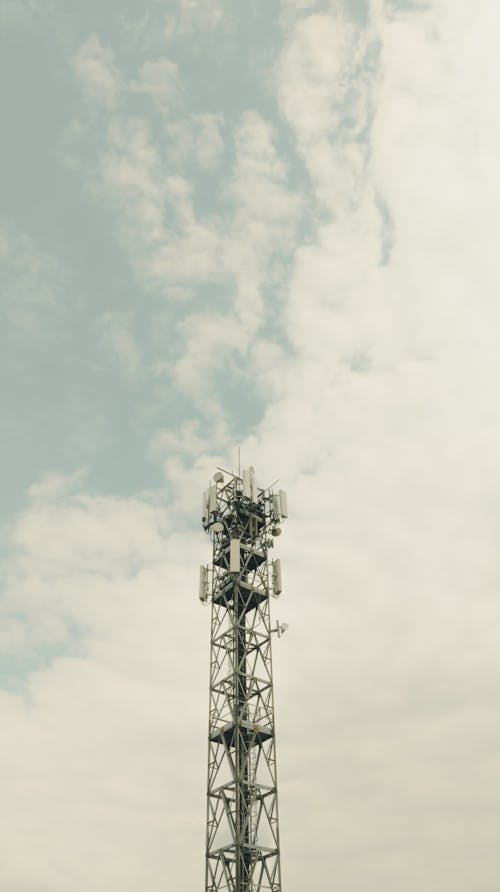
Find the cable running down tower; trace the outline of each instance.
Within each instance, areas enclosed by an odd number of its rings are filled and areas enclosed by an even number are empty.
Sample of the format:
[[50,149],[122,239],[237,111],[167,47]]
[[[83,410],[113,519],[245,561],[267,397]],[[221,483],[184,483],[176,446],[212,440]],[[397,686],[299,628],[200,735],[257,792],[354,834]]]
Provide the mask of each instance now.
[[208,747],[207,822],[205,892],[281,892],[271,637],[274,631],[279,635],[287,628],[284,624],[271,628],[270,597],[281,594],[281,568],[279,559],[269,560],[268,551],[281,531],[279,524],[288,514],[286,493],[257,487],[253,467],[241,475],[230,474],[227,480],[219,470],[203,497],[202,522],[213,543],[212,563],[200,568],[200,600],[211,601],[210,694]]

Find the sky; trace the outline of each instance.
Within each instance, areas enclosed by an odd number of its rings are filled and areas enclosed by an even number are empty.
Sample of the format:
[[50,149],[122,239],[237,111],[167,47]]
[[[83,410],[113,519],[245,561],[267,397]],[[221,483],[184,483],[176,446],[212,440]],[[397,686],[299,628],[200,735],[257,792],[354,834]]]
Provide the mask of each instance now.
[[140,0],[0,0],[2,140],[0,144],[1,588],[0,613],[0,887],[7,892],[188,892],[203,888],[210,612],[198,602],[198,565],[210,560],[210,543],[200,527],[201,493],[217,466],[254,465],[260,483],[287,489],[290,516],[279,543],[284,593],[272,613],[290,629],[273,644],[283,892],[422,892],[497,892],[500,880],[499,548],[500,471],[499,330],[500,6],[493,0]]

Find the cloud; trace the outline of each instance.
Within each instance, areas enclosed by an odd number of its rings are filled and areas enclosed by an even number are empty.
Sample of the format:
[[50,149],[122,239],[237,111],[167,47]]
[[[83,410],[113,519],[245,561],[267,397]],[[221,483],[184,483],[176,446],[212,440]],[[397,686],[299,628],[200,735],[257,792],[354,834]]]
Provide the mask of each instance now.
[[91,35],[78,49],[74,57],[73,63],[76,74],[87,94],[109,108],[114,106],[122,87],[121,80],[114,63],[114,58],[111,50],[103,46],[96,35]]
[[373,30],[360,28],[341,11],[334,13],[320,12],[299,17],[292,26],[288,39],[276,64],[276,88],[282,113],[294,134],[298,149],[311,179],[320,209],[325,205],[338,212],[356,202],[366,163],[367,142],[363,137],[367,131],[373,106],[373,87],[376,82],[374,65],[376,61],[377,37]]
[[7,347],[13,343],[13,339],[28,337],[31,341],[43,343],[54,335],[54,328],[66,305],[65,288],[66,271],[60,261],[41,249],[30,236],[11,227],[3,226],[0,230],[0,257],[2,261],[2,270],[1,277],[3,314],[7,324],[3,331]]
[[186,344],[181,358],[176,362],[173,370],[174,378],[178,388],[206,411],[220,414],[219,397],[214,393],[210,375],[216,370],[224,368],[235,354],[244,352],[248,342],[248,338],[242,325],[235,318],[212,314],[189,315],[180,328],[186,339]]
[[151,128],[145,119],[129,118],[112,121],[101,168],[103,194],[117,207],[121,235],[126,245],[130,247],[131,260],[138,274],[148,287],[172,297],[176,287],[201,281],[218,281],[221,276],[220,266],[217,262],[220,235],[216,223],[196,219],[193,208],[191,184],[181,176],[168,174],[160,148],[152,138]]
[[[11,817],[1,873],[9,888],[79,889],[82,881],[78,865],[91,853],[97,889],[104,889],[126,870],[125,888],[132,890],[142,876],[153,880],[167,869],[180,870],[179,843],[188,836],[195,850],[199,835],[191,817],[203,771],[194,771],[192,782],[180,778],[175,752],[180,738],[173,717],[181,714],[194,764],[203,764],[204,685],[186,710],[184,658],[192,643],[192,634],[184,635],[199,609],[194,591],[194,576],[181,555],[200,546],[189,531],[173,530],[164,507],[148,500],[93,497],[80,491],[76,480],[51,479],[39,483],[32,503],[20,517],[12,535],[17,550],[7,565],[7,588],[2,607],[2,645],[8,644],[13,659],[28,658],[30,671],[19,693],[0,692],[0,713],[11,732],[3,754],[6,771],[3,806]],[[200,646],[187,674],[201,675],[205,667],[204,647]],[[165,790],[174,808],[171,821],[163,812]],[[21,841],[33,835],[30,857],[26,858]],[[165,648],[165,628],[170,628],[173,636]],[[127,839],[125,862],[120,848]]]
[[176,12],[167,15],[165,21],[165,34],[168,41],[175,35],[183,34],[188,35],[196,31],[205,30],[212,31],[218,28],[223,21],[226,14],[225,5],[221,0],[178,0]]
[[[176,361],[173,373],[178,388],[206,410],[220,416],[221,409],[210,378],[213,372],[230,367],[237,356],[245,356],[266,316],[267,310],[264,288],[272,282],[274,257],[290,249],[301,212],[301,203],[287,185],[287,172],[273,144],[274,131],[257,112],[248,112],[243,115],[235,136],[236,156],[233,174],[227,188],[227,196],[234,208],[232,217],[220,228],[216,244],[219,251],[212,256],[220,262],[216,270],[221,279],[235,283],[235,294],[231,312],[223,315],[214,312],[190,314],[178,328],[186,340],[182,356]],[[200,260],[185,269],[193,279],[193,270],[197,270]],[[169,269],[176,268],[173,259]]]
[[162,455],[193,456],[197,456],[203,451],[204,439],[201,435],[201,426],[198,420],[191,420],[181,426],[180,430],[165,430],[158,433],[152,445],[152,452],[158,450]]
[[179,77],[178,66],[166,57],[162,57],[158,59],[146,61],[141,67],[138,80],[133,85],[133,89],[138,92],[148,94],[162,105],[171,102],[175,102],[178,98],[180,87],[180,81]]
[[[166,181],[167,196],[166,215],[171,207],[170,221],[180,229],[180,236],[172,233],[156,251],[148,267],[155,277],[193,283],[237,280],[238,294],[235,301],[236,312],[247,327],[255,326],[262,313],[262,285],[268,280],[273,256],[290,246],[301,212],[301,203],[288,186],[286,167],[280,159],[273,143],[273,128],[256,112],[245,112],[235,135],[236,159],[225,190],[226,206],[224,215],[213,219],[197,219],[193,206],[192,185],[183,177],[168,177]],[[211,129],[215,123],[212,116],[206,116],[201,123]],[[198,142],[198,155],[201,150]]]
[[[258,110],[243,111],[230,141],[223,139],[224,117],[219,111],[172,114],[171,96],[178,91],[180,76],[177,67],[167,57],[143,62],[137,78],[130,80],[127,90],[121,81],[122,104],[110,118],[106,131],[100,129],[96,146],[99,160],[92,191],[114,210],[117,235],[138,282],[148,296],[187,305],[177,311],[176,333],[181,339],[176,359],[158,360],[157,367],[168,373],[179,391],[222,422],[223,410],[212,383],[213,376],[241,361],[271,312],[270,294],[280,294],[285,286],[294,238],[303,213],[303,202],[290,186],[288,168],[277,147],[279,133]],[[137,368],[138,355],[124,326],[113,334],[113,351]],[[137,91],[148,91],[162,106],[139,116],[126,113]],[[220,178],[217,200],[208,212],[203,207],[204,178],[212,171]],[[218,290],[216,306],[204,307],[210,286]],[[195,6],[184,5],[181,14],[194,14]],[[219,164],[224,151],[229,163],[224,168]],[[167,145],[162,144],[161,133],[167,133]],[[92,38],[91,51],[98,52]],[[113,69],[112,56],[105,56]]]
[[[498,125],[488,112],[492,94],[481,95],[478,31],[469,37],[470,22],[459,21],[447,3],[393,17],[375,17],[364,35],[335,16],[299,18],[276,65],[281,106],[317,192],[315,235],[297,248],[283,319],[295,353],[266,372],[276,395],[261,425],[241,446],[265,478],[278,473],[287,480],[294,519],[280,542],[288,596],[278,615],[291,623],[289,637],[283,641],[285,689],[281,694],[280,763],[282,832],[288,870],[323,888],[335,862],[345,885],[360,890],[373,880],[387,888],[427,886],[463,890],[480,875],[485,888],[494,889],[496,866],[483,860],[492,849],[495,762],[491,745],[499,730],[483,693],[500,673],[491,627],[499,621],[495,592],[498,581],[493,514],[500,498],[499,479],[492,467],[500,436],[492,384],[500,375],[493,345],[499,321],[492,297],[499,281],[492,242],[496,179],[475,161],[497,143]],[[373,42],[381,44],[375,77],[358,75],[348,59]],[[318,810],[329,835],[319,840],[289,816]],[[297,735],[293,704],[303,704],[305,724],[320,723],[313,743]],[[385,258],[382,248],[387,232],[380,197],[393,224],[391,251]],[[337,48],[336,60],[322,62],[323,41]],[[319,858],[311,876],[311,861],[295,854],[301,847]],[[354,78],[359,95],[343,121]],[[324,677],[325,710],[313,693]],[[471,144],[464,135],[480,108]],[[358,851],[372,852],[362,866]],[[481,238],[470,231],[481,220]],[[291,639],[299,634],[301,656]]]
[[202,168],[209,169],[215,166],[219,161],[224,151],[224,141],[221,132],[221,127],[223,123],[223,118],[222,114],[207,113],[194,116],[193,122],[197,132],[196,145],[195,151],[197,159]]
[[275,147],[275,133],[271,125],[256,110],[243,113],[235,136],[236,156],[233,176],[228,188],[228,194],[234,202],[234,219],[227,237],[226,262],[236,281],[235,309],[248,331],[255,333],[265,317],[265,286],[273,284],[273,261],[280,257],[279,274],[283,277],[288,253],[293,245],[294,236],[301,218],[302,200],[290,187],[287,180],[287,170]]
[[[276,135],[269,123],[254,110],[243,114],[234,136],[235,160],[226,182],[219,215],[204,216],[197,211],[194,185],[187,177],[169,172],[167,161],[152,133],[152,127],[146,119],[117,117],[111,122],[101,166],[102,192],[117,208],[121,238],[128,248],[136,273],[148,288],[174,300],[191,296],[197,287],[210,283],[236,289],[227,317],[195,311],[179,322],[178,331],[186,340],[182,355],[173,368],[173,379],[180,391],[217,414],[221,411],[208,396],[212,389],[209,376],[237,355],[244,355],[250,342],[266,318],[266,289],[275,286],[286,274],[286,253],[290,251],[302,211],[302,202],[287,184],[288,171],[275,146]],[[214,165],[222,146],[219,115],[194,116],[192,123],[202,128],[194,143],[194,150],[201,166]]]
[[166,192],[161,154],[151,139],[150,129],[145,119],[135,118],[113,120],[109,129],[106,150],[102,160],[102,181],[110,197],[119,203],[120,214],[125,213],[125,222],[131,230],[133,239],[138,241],[139,246],[159,244],[165,236],[165,231],[163,210]]
[[142,369],[142,357],[133,332],[133,319],[131,314],[112,312],[101,315],[96,323],[104,352],[110,353],[118,362],[128,375],[136,376]]
[[[282,857],[291,892],[308,886],[327,891],[334,873],[343,888],[447,892],[496,889],[498,881],[498,719],[494,707],[500,674],[498,654],[498,527],[500,422],[497,404],[499,314],[496,238],[498,120],[491,114],[498,77],[493,4],[472,12],[443,1],[391,12],[374,3],[366,29],[338,13],[302,8],[284,34],[273,86],[287,133],[258,111],[242,111],[233,133],[234,163],[224,173],[215,213],[200,213],[196,181],[185,168],[170,167],[152,122],[122,115],[111,122],[101,173],[123,224],[122,243],[133,257],[139,280],[165,301],[181,287],[185,302],[175,327],[179,356],[162,368],[197,409],[184,424],[158,432],[151,448],[164,466],[169,491],[163,507],[145,496],[124,500],[61,492],[58,482],[47,482],[14,531],[18,552],[9,568],[9,646],[23,653],[51,643],[56,658],[29,678],[24,699],[5,694],[2,714],[22,744],[8,750],[8,781],[29,764],[28,788],[39,791],[35,804],[10,781],[6,789],[8,881],[35,885],[43,862],[51,890],[79,889],[82,863],[94,863],[97,886],[131,888],[169,872],[180,890],[190,888],[202,861],[205,692],[208,630],[193,612],[194,565],[208,556],[208,542],[192,530],[194,507],[215,465],[235,464],[232,432],[211,384],[218,374],[240,374],[245,387],[271,395],[262,420],[242,444],[243,462],[255,464],[260,480],[267,485],[279,474],[289,493],[291,519],[279,540],[286,594],[272,609],[291,629],[275,648]],[[28,836],[37,842],[31,863],[18,844]],[[178,767],[197,764],[201,776],[187,775]],[[77,650],[69,631],[82,629]],[[311,825],[297,817],[316,814]]]
[[349,20],[340,16],[326,13],[316,13],[300,18],[293,29],[278,63],[278,87],[282,109],[302,138],[309,141],[319,135],[323,138],[329,138],[337,104],[344,86],[338,79],[348,64],[352,41],[353,27]]
[[0,20],[6,27],[32,27],[39,11],[34,0],[5,0],[0,10]]
[[84,469],[79,469],[72,474],[68,475],[53,472],[45,475],[29,487],[28,494],[33,505],[48,503],[51,504],[57,503],[60,499],[66,500],[72,492],[82,486],[85,481],[85,473]]

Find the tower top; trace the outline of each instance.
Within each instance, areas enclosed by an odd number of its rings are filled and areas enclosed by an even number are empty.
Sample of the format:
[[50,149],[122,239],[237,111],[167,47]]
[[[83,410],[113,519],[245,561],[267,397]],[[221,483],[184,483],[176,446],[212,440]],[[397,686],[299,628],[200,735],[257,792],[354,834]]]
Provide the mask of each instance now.
[[230,516],[236,508],[260,513],[262,518],[272,522],[269,531],[273,537],[281,534],[280,524],[288,517],[288,505],[286,492],[281,489],[274,493],[272,488],[275,484],[265,489],[257,485],[254,467],[242,470],[242,475],[231,472],[218,468],[207,488],[204,492],[202,502],[202,523],[206,532],[217,531],[213,525],[222,523],[226,526]]

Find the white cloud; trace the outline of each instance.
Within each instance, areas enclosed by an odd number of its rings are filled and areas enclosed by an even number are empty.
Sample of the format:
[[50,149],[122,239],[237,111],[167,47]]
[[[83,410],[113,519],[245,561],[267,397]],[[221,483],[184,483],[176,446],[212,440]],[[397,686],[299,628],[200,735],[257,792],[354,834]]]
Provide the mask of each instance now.
[[61,498],[65,501],[74,490],[81,488],[85,479],[85,470],[81,469],[70,475],[65,475],[58,473],[52,473],[46,474],[29,487],[28,494],[33,505],[48,503],[57,503]]
[[[179,257],[184,256],[184,269],[192,282],[198,269],[201,282],[211,276],[235,283],[235,295],[230,311],[224,315],[217,313],[195,313],[187,317],[179,328],[187,341],[182,356],[175,364],[173,372],[177,386],[207,412],[220,418],[221,412],[218,395],[214,393],[211,373],[233,365],[235,358],[246,354],[266,316],[267,309],[264,288],[272,282],[272,264],[274,256],[290,249],[301,212],[301,203],[288,187],[286,179],[287,171],[273,144],[274,133],[268,123],[257,112],[246,112],[235,135],[236,155],[234,171],[226,193],[234,204],[234,215],[213,234],[212,252],[200,251],[196,259],[187,264],[185,259],[195,255],[195,250],[179,251]],[[213,268],[201,266],[202,258],[211,257]],[[179,261],[170,255],[169,270],[175,269]],[[189,231],[209,234],[192,223]],[[160,256],[164,262],[166,255],[165,248]],[[177,242],[174,247],[178,249],[183,246]]]
[[187,115],[179,118],[171,117],[165,122],[165,149],[168,163],[172,168],[183,170],[188,165],[193,162],[200,166],[203,171],[208,171],[219,165],[226,148],[222,131],[224,127],[224,115],[217,113],[210,113],[206,113]]
[[212,27],[216,26],[221,20],[223,13],[223,4],[218,0],[214,2],[210,2],[210,0],[180,0],[180,7],[182,16],[187,20],[198,24],[205,23]]
[[[159,432],[151,444],[151,452],[162,464],[170,495],[170,509],[180,523],[193,524],[193,506],[200,503],[200,485],[203,480],[203,489],[214,473],[214,469],[227,459],[226,452],[229,435],[228,427],[216,405],[214,416],[206,420],[185,422],[177,432],[166,428]],[[206,554],[201,550],[200,559],[206,562]],[[203,550],[203,539],[198,539],[198,544]]]
[[278,70],[279,74],[278,89],[283,110],[302,139],[312,140],[316,137],[329,138],[336,116],[335,112],[339,97],[345,86],[339,79],[349,62],[352,45],[353,25],[347,20],[325,12],[301,17],[292,31],[284,51],[279,59]]
[[[291,892],[308,886],[329,891],[333,873],[343,888],[442,892],[493,891],[499,884],[496,691],[500,679],[497,520],[500,501],[498,400],[498,268],[496,250],[498,123],[494,109],[500,69],[492,46],[498,7],[485,3],[481,10],[442,1],[391,15],[373,3],[371,24],[363,30],[334,13],[298,14],[276,66],[279,106],[311,182],[299,200],[290,188],[274,128],[256,111],[242,114],[235,136],[235,163],[224,189],[229,212],[208,220],[197,213],[194,187],[179,171],[170,169],[147,124],[117,121],[111,130],[106,180],[128,229],[123,237],[148,283],[165,283],[165,290],[211,282],[235,287],[226,312],[214,307],[190,308],[179,331],[186,342],[177,363],[165,366],[183,393],[202,402],[212,399],[210,374],[245,356],[260,389],[273,395],[265,416],[241,450],[266,484],[279,475],[290,492],[291,520],[279,542],[286,593],[278,614],[291,628],[275,652],[283,868]],[[74,497],[62,505],[40,504],[21,520],[16,536],[22,554],[12,572],[11,603],[27,603],[63,651],[51,613],[86,627],[86,660],[56,662],[48,675],[33,677],[29,691],[35,708],[28,716],[19,700],[6,698],[5,719],[15,721],[19,740],[37,740],[46,764],[61,739],[74,757],[51,771],[46,791],[41,768],[30,761],[30,788],[42,788],[40,815],[17,817],[11,831],[15,842],[43,822],[43,853],[54,853],[68,822],[68,796],[52,801],[63,782],[73,790],[79,835],[67,832],[62,864],[50,878],[52,889],[79,888],[71,869],[91,852],[101,883],[137,886],[145,852],[150,886],[168,869],[180,892],[192,884],[195,868],[185,852],[203,850],[199,776],[194,780],[179,823],[186,835],[173,836],[165,857],[165,840],[175,829],[181,785],[171,765],[204,764],[204,689],[207,630],[191,613],[194,565],[208,555],[201,534],[183,532],[208,476],[231,439],[216,393],[207,425],[211,448],[206,450],[203,422],[160,433],[152,447],[163,459],[169,486],[168,516],[147,500],[108,500]],[[10,878],[31,869],[8,840]],[[297,227],[306,202],[313,226],[303,239]],[[126,850],[123,874],[110,878],[110,864]],[[73,712],[76,685],[82,703],[91,722]],[[26,751],[8,753],[14,776]],[[12,627],[10,647],[23,648],[19,626]],[[185,753],[188,730],[200,746]],[[269,288],[273,287],[273,320],[267,317]],[[13,813],[14,790],[7,788],[6,808]],[[297,818],[305,813],[319,817],[312,825]],[[98,837],[109,839],[107,860]],[[284,274],[277,284],[276,257]]]
[[195,149],[197,159],[201,166],[206,169],[214,167],[220,159],[224,151],[224,141],[221,132],[221,126],[223,122],[223,117],[221,114],[207,113],[194,116],[193,124],[197,132]]
[[[266,402],[278,398],[282,395],[285,384],[283,372],[286,367],[286,354],[283,348],[272,340],[262,337],[255,340],[251,346],[249,353],[249,359],[251,364],[252,376],[255,386],[261,396]],[[278,369],[282,372],[279,376],[275,373]]]
[[[236,355],[244,356],[268,314],[268,293],[282,294],[287,274],[287,262],[304,204],[289,187],[287,167],[276,148],[277,135],[270,123],[254,109],[244,112],[233,135],[235,154],[233,165],[222,173],[218,213],[205,214],[199,211],[199,197],[185,171],[186,162],[195,159],[202,171],[214,169],[226,147],[222,138],[223,116],[216,112],[202,112],[162,122],[170,142],[163,147],[152,118],[127,116],[122,110],[112,116],[101,151],[100,176],[96,189],[115,208],[118,234],[139,282],[149,291],[175,301],[191,298],[200,286],[212,284],[234,293],[221,328],[231,333],[230,339],[217,334],[215,347],[212,313],[196,308],[177,330],[186,337],[184,352],[174,365],[167,363],[181,392],[201,402],[221,419],[221,408],[212,397],[211,374],[232,363]],[[131,82],[130,91],[145,90],[167,103],[178,82],[177,68],[166,58],[143,63],[138,79]],[[137,369],[138,357],[129,334],[122,330],[115,332],[113,351]],[[182,15],[201,11],[190,4],[182,8]],[[217,315],[221,329],[220,303]]]
[[178,33],[187,35],[199,30],[206,30],[211,31],[217,29],[222,23],[227,14],[224,3],[220,0],[177,0],[176,4],[177,8],[175,12],[167,15],[165,21],[165,35],[168,41]]
[[214,393],[210,373],[223,368],[234,355],[244,351],[248,342],[248,338],[242,325],[234,317],[212,314],[191,315],[182,323],[181,330],[186,336],[186,344],[182,357],[176,362],[173,370],[174,378],[179,389],[207,411],[217,415],[220,411],[218,395]]
[[[76,481],[70,481],[64,496],[64,481],[53,479],[37,489],[35,503],[20,517],[13,536],[18,550],[7,565],[8,586],[2,614],[2,644],[6,643],[9,615],[11,624],[9,646],[28,659],[32,669],[20,694],[0,692],[0,714],[10,733],[3,747],[4,781],[3,811],[7,834],[1,872],[3,882],[12,890],[49,886],[53,891],[84,888],[80,865],[91,858],[96,890],[116,884],[131,890],[145,878],[152,884],[168,870],[181,874],[184,841],[190,838],[193,852],[202,834],[192,820],[203,776],[205,685],[196,694],[188,678],[201,675],[205,670],[204,625],[195,591],[195,574],[183,555],[201,552],[199,537],[173,528],[164,508],[142,499],[95,498],[72,491]],[[180,740],[199,768],[188,782],[179,772],[176,751]],[[200,618],[198,647],[186,674],[185,657],[193,642],[193,617]],[[202,865],[202,851],[187,872],[188,886]],[[35,668],[41,646],[47,669]],[[172,807],[171,818],[164,811],[165,794]],[[29,858],[22,843],[31,838]]]
[[[219,416],[220,410],[213,400],[210,373],[225,366],[235,354],[243,355],[267,315],[265,288],[282,287],[278,280],[286,275],[282,254],[290,250],[302,210],[302,203],[287,185],[287,170],[276,149],[274,129],[254,110],[243,114],[235,136],[236,159],[225,189],[226,211],[218,217],[202,217],[195,209],[195,197],[192,183],[183,176],[172,174],[146,120],[116,118],[110,125],[107,148],[102,164],[102,181],[106,193],[116,205],[120,218],[121,233],[137,272],[146,283],[169,299],[183,297],[199,284],[216,283],[235,288],[235,296],[226,318],[196,311],[178,329],[186,338],[185,350],[173,369],[174,379],[180,390]],[[196,116],[192,121],[203,128],[194,147],[201,165],[214,164],[222,146],[219,115]]]
[[337,213],[356,202],[366,162],[366,141],[362,138],[368,126],[373,105],[372,88],[374,80],[373,68],[374,35],[372,31],[358,28],[341,12],[331,13],[321,12],[299,17],[291,29],[286,45],[276,64],[276,86],[282,112],[296,138],[298,150],[303,159],[315,189],[315,197],[320,207],[326,205]]
[[285,257],[293,245],[293,238],[300,219],[302,204],[301,200],[290,188],[287,181],[287,170],[275,147],[273,127],[256,111],[249,111],[243,114],[235,135],[236,153],[234,172],[227,191],[235,203],[234,220],[227,235],[225,248],[226,262],[236,280],[235,308],[247,331],[255,333],[265,318],[265,304],[264,287],[272,283],[274,256]]
[[[85,862],[98,892],[116,884],[130,892],[144,881],[153,887],[160,875],[187,873],[192,883],[202,867],[201,857],[193,859],[187,870],[180,855],[187,839],[195,850],[199,836],[189,813],[197,798],[194,780],[181,780],[175,755],[176,730],[167,717],[179,712],[180,705],[163,684],[149,685],[114,670],[101,661],[60,660],[52,670],[32,680],[29,706],[4,693],[0,700],[0,709],[16,744],[3,753],[5,774],[4,805],[9,815],[2,879],[10,890],[49,888],[55,892],[83,889],[81,867]],[[165,790],[176,811],[172,818],[166,817],[163,808]],[[199,728],[183,710],[183,724],[191,726],[191,741]],[[185,754],[198,761],[199,749],[188,742]],[[29,858],[21,844],[29,837],[31,841]]]
[[159,150],[152,140],[149,126],[145,120],[137,118],[112,120],[109,131],[107,150],[102,161],[102,173],[103,183],[111,198],[117,201],[120,213],[125,215],[125,222],[129,227],[134,241],[144,250],[144,245],[154,245],[159,243],[165,238],[164,209],[166,190],[162,158]]
[[[496,345],[498,273],[492,237],[498,194],[488,157],[498,141],[498,121],[490,112],[499,67],[489,65],[482,94],[482,27],[491,32],[491,15],[467,17],[445,2],[389,19],[379,16],[364,36],[334,17],[299,19],[277,64],[281,105],[317,191],[318,226],[315,238],[297,249],[285,320],[296,355],[267,372],[277,395],[259,429],[242,447],[262,475],[280,473],[289,485],[293,521],[280,541],[288,596],[279,613],[292,627],[284,642],[285,692],[281,694],[280,769],[283,852],[296,889],[307,882],[326,889],[334,861],[342,885],[361,890],[374,881],[385,888],[467,889],[480,875],[482,887],[493,890],[499,866],[492,841],[499,803],[493,790],[498,763],[491,746],[498,733],[498,721],[488,704],[492,678],[498,684],[500,670],[493,630],[499,622],[495,516],[500,500],[500,479],[495,467],[500,431],[494,388],[500,374]],[[381,42],[380,66],[372,83],[343,61],[378,37]],[[319,810],[326,835],[310,834],[295,815]],[[300,700],[304,724],[320,728],[313,741],[297,737],[295,705]],[[392,220],[391,249],[382,263],[386,224],[378,209],[381,198]],[[343,98],[351,95],[353,76],[360,91],[346,126],[341,117]],[[365,146],[356,144],[373,111],[377,112]],[[337,62],[321,62],[326,44],[337,47]],[[297,764],[308,768],[303,782],[297,781]]]
[[7,27],[32,27],[39,13],[39,9],[34,0],[4,0],[0,9],[0,22]]
[[290,228],[296,221],[300,205],[297,197],[288,189],[286,167],[274,144],[275,133],[269,123],[256,111],[248,111],[243,114],[235,137],[236,149],[236,162],[231,191],[238,203],[238,211],[245,219],[250,218],[258,225],[266,228],[266,234],[271,236],[277,242],[285,239],[281,226],[275,226],[277,220],[281,223],[290,218]]
[[131,314],[112,312],[100,316],[96,323],[104,352],[110,353],[113,358],[117,360],[127,374],[134,376],[142,369],[142,357],[133,332],[133,318]]
[[73,64],[77,75],[84,89],[92,98],[109,107],[114,106],[122,87],[121,79],[115,67],[113,54],[111,50],[103,46],[96,35],[91,35],[79,48],[74,57]]
[[217,222],[197,220],[193,209],[191,184],[180,175],[169,175],[160,149],[152,137],[147,120],[130,118],[113,120],[109,132],[107,149],[102,162],[102,183],[106,194],[116,206],[123,241],[130,249],[130,258],[137,272],[147,284],[170,298],[179,286],[202,281],[218,281],[222,274],[217,258],[220,238]]
[[135,91],[148,94],[162,104],[167,104],[170,102],[174,102],[178,99],[180,88],[180,82],[178,66],[166,57],[162,57],[153,61],[149,60],[144,63],[140,70],[138,80],[131,86]]
[[7,324],[2,331],[8,345],[13,344],[12,335],[26,337],[39,342],[53,337],[57,321],[66,304],[65,285],[66,272],[61,262],[41,249],[27,234],[3,226],[0,230],[0,256],[2,260],[2,271],[0,277],[0,282],[2,289],[2,310]]
[[196,420],[192,420],[182,425],[179,430],[172,430],[166,429],[157,434],[152,444],[152,449],[153,453],[157,451],[162,455],[198,456],[203,450],[203,439],[201,435],[200,423]]

